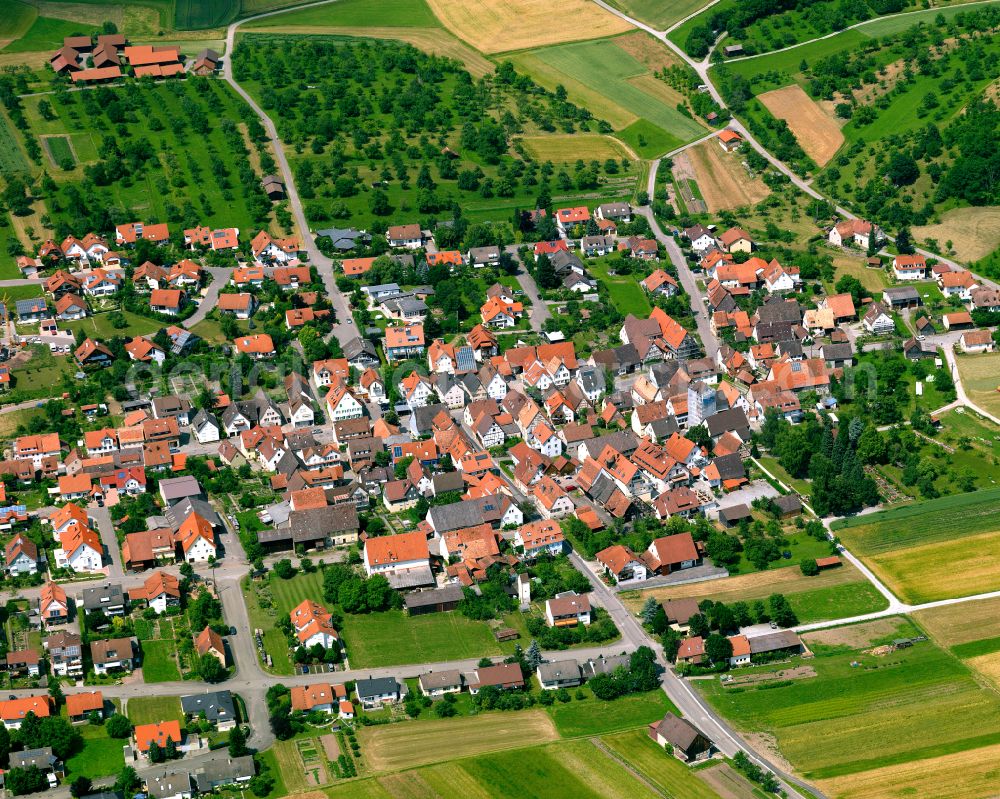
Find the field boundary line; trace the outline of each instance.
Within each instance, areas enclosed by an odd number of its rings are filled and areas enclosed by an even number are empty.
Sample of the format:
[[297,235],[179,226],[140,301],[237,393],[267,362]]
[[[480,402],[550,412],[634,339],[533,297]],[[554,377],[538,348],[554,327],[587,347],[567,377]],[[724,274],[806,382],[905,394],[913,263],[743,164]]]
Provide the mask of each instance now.
[[667,793],[651,781],[648,777],[629,762],[617,753],[611,750],[599,737],[592,737],[588,739],[596,748],[618,763],[636,779],[647,786],[652,791],[665,799],[676,799],[673,795]]

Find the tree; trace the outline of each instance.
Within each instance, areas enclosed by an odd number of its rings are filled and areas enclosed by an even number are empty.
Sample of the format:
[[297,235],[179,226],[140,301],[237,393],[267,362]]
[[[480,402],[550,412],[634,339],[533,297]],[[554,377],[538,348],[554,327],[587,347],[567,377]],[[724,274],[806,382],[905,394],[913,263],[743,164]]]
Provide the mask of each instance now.
[[651,625],[661,609],[662,609],[660,604],[655,597],[649,596],[645,602],[639,614],[643,622],[647,625]]
[[209,683],[216,683],[224,681],[227,676],[227,671],[217,657],[210,653],[206,653],[199,658],[197,666],[197,672],[202,680]]
[[70,788],[71,796],[79,798],[87,795],[91,792],[92,786],[92,781],[88,778],[84,776],[79,776],[71,783]]
[[49,694],[53,701],[55,708],[60,708],[66,699],[58,681],[54,679],[50,681]]
[[808,576],[815,576],[820,572],[815,558],[805,558],[800,561],[800,569],[803,575]]
[[44,791],[48,789],[48,781],[46,777],[37,766],[33,765],[26,769],[18,768],[11,769],[4,775],[6,789],[14,795],[22,795]]
[[132,730],[132,725],[129,719],[125,715],[114,713],[106,720],[105,727],[109,736],[118,739],[126,739],[130,737]]
[[780,594],[772,594],[768,600],[771,619],[780,627],[787,628],[795,626],[798,622],[797,617],[784,595]]
[[241,726],[237,725],[230,733],[229,742],[229,753],[231,757],[240,757],[246,755],[248,752],[246,744],[246,734]]
[[708,636],[704,643],[704,647],[705,653],[711,663],[716,664],[727,663],[732,656],[733,652],[732,644],[728,638],[720,634],[713,634]]
[[295,576],[296,570],[289,559],[285,558],[278,561],[273,565],[273,570],[278,577],[284,580],[288,580]]
[[140,781],[134,768],[126,765],[120,772],[114,784],[114,789],[125,796],[130,798],[140,785]]
[[532,671],[536,670],[542,662],[542,657],[540,648],[537,640],[532,639],[524,657],[525,662]]
[[154,740],[150,744],[148,752],[148,756],[151,763],[161,763],[166,759],[163,751],[158,742]]
[[165,760],[175,760],[178,756],[177,745],[172,737],[168,737],[166,743],[164,754]]

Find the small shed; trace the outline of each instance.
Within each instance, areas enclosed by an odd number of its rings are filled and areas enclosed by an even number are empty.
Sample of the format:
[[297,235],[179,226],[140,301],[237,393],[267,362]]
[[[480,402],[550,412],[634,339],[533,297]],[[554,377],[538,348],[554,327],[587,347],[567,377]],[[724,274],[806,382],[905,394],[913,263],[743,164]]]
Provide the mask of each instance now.
[[404,605],[411,616],[455,610],[464,596],[461,586],[457,585],[449,585],[439,589],[420,591],[408,593],[404,599]]
[[719,509],[719,520],[725,527],[730,528],[738,525],[741,520],[746,519],[750,519],[752,515],[749,507],[745,504],[740,504],[729,507]]

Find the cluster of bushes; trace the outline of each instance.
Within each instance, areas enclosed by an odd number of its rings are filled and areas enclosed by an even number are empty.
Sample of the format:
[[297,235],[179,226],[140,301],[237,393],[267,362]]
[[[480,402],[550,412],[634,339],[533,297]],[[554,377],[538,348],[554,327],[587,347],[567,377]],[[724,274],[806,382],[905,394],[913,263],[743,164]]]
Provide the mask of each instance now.
[[529,632],[545,650],[562,650],[579,643],[600,643],[616,639],[620,634],[610,616],[599,608],[591,607],[591,625],[579,625],[572,627],[548,627],[544,617],[532,616],[527,619],[526,625]]

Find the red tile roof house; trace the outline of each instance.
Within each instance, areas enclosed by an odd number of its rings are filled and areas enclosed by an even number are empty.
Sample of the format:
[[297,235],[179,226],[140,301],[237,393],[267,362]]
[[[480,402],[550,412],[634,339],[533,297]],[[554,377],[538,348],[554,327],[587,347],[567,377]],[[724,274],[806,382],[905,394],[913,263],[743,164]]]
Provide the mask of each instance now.
[[260,360],[274,357],[276,353],[273,342],[270,336],[266,334],[257,334],[255,335],[239,337],[234,343],[236,349],[239,354],[245,354],[256,360]]
[[572,230],[577,225],[586,225],[590,218],[590,214],[589,209],[585,206],[557,209],[555,213],[556,223],[557,228],[562,236],[567,237]]
[[652,572],[659,574],[669,574],[684,569],[700,565],[702,560],[690,533],[682,533],[674,535],[658,538],[653,541],[642,557],[644,561]]
[[150,241],[158,245],[169,243],[169,232],[167,223],[148,225],[140,222],[116,226],[116,243],[120,246],[124,244],[134,244],[140,239]]
[[152,724],[138,725],[133,733],[137,751],[146,756],[154,742],[162,749],[166,748],[168,740],[172,740],[176,746],[180,746],[184,740],[182,735],[179,720],[170,720]]
[[238,319],[245,320],[249,319],[253,314],[257,306],[255,296],[249,293],[224,293],[219,295],[216,307],[220,313],[231,313]]
[[262,230],[251,240],[251,252],[257,261],[265,263],[287,263],[297,257],[300,250],[298,240],[294,238],[274,239],[267,232]]
[[474,670],[468,682],[470,692],[473,696],[486,687],[496,687],[502,690],[523,689],[526,685],[519,664],[515,663],[509,664],[504,663],[485,667],[480,667]]
[[695,636],[684,640],[680,642],[678,650],[677,659],[677,663],[700,663],[704,655],[704,641],[702,637]]
[[185,298],[184,292],[178,289],[155,289],[150,294],[150,309],[154,312],[173,316],[177,315],[181,312]]

